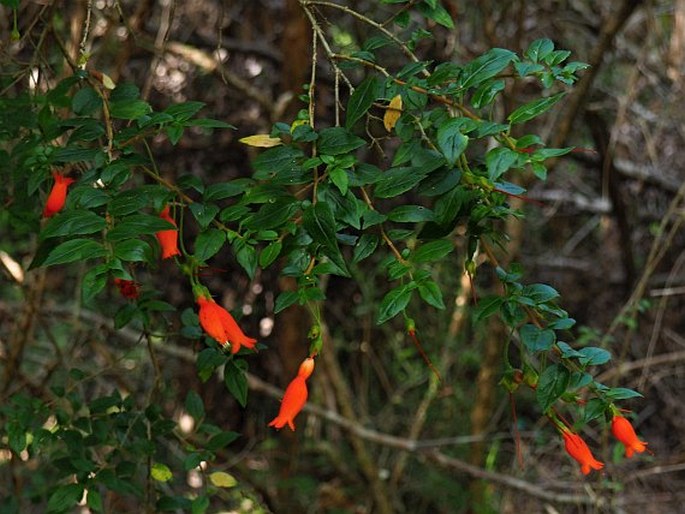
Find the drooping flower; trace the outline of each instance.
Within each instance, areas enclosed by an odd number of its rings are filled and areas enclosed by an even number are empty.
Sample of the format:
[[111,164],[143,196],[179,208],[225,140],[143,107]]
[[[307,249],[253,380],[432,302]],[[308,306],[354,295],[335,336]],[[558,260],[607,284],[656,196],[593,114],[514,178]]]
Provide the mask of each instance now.
[[578,435],[567,430],[561,431],[565,442],[565,448],[568,454],[580,464],[582,473],[585,475],[589,474],[591,469],[599,470],[605,467],[603,463],[595,459],[585,441]]
[[139,284],[131,280],[116,278],[114,278],[114,283],[123,297],[129,299],[137,299],[139,296]]
[[641,453],[646,450],[647,443],[643,441],[639,440],[630,422],[625,418],[617,414],[612,418],[612,435],[625,446],[625,456],[629,458],[635,453],[633,452]]
[[239,352],[241,345],[253,350],[257,340],[246,336],[242,331],[235,320],[227,310],[220,306],[210,297],[201,295],[196,298],[196,301],[199,306],[199,320],[202,327],[209,336],[213,338],[223,347],[230,344],[231,354]]
[[268,426],[279,429],[287,424],[293,432],[295,428],[294,420],[306,403],[308,395],[306,380],[312,373],[314,368],[314,359],[309,357],[300,364],[297,376],[290,382],[285,391],[280,407],[278,416],[271,421]]
[[66,201],[67,189],[75,180],[53,171],[52,175],[55,181],[46,201],[43,212],[43,216],[47,218],[51,217],[61,210],[63,208]]
[[[156,236],[162,249],[162,259],[166,259],[180,254],[178,247],[178,228],[174,229],[169,229],[156,232]],[[168,205],[159,213],[160,218],[164,219],[175,226],[177,226],[175,220],[169,215],[170,209]]]

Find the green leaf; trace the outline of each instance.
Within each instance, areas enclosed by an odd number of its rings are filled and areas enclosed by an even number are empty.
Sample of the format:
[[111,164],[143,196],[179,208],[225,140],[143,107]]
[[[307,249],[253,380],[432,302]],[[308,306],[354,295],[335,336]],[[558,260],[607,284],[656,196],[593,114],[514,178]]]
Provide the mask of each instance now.
[[210,185],[205,189],[203,197],[204,201],[207,202],[215,200],[219,200],[240,195],[254,183],[254,181],[248,178],[243,178],[230,181]]
[[273,199],[262,205],[256,213],[246,218],[243,222],[244,226],[253,230],[267,230],[280,228],[289,220],[299,208],[300,202],[290,196]]
[[416,288],[416,284],[412,282],[393,289],[385,295],[380,304],[379,309],[379,313],[377,323],[379,325],[384,323],[395,316],[400,312],[405,309],[411,299],[412,291]]
[[449,120],[438,128],[437,135],[437,140],[438,146],[444,156],[451,166],[455,166],[460,156],[464,152],[468,145],[469,137],[459,132],[462,124],[458,118],[454,118]]
[[261,268],[266,268],[275,261],[280,254],[283,246],[281,241],[274,241],[268,245],[260,252],[259,259],[259,264]]
[[416,167],[400,167],[387,170],[378,181],[374,188],[374,196],[378,198],[389,198],[397,196],[411,189],[419,183],[427,174],[427,170]]
[[172,117],[179,122],[184,122],[188,120],[198,112],[205,106],[205,103],[197,101],[188,101],[186,102],[174,104],[166,108],[164,112]]
[[524,55],[533,62],[536,63],[540,60],[545,58],[548,55],[554,50],[554,44],[551,40],[544,38],[546,39],[538,39],[532,42],[529,46]]
[[523,289],[522,294],[532,299],[537,304],[545,303],[560,297],[559,293],[553,288],[546,284],[534,284],[527,286]]
[[47,504],[47,513],[55,513],[64,512],[74,507],[77,502],[81,499],[84,489],[84,484],[75,484],[60,485],[51,495]]
[[495,80],[497,81],[483,83],[475,92],[472,97],[471,102],[474,108],[479,109],[488,105],[493,102],[498,93],[504,90],[505,86],[505,80]]
[[365,233],[360,237],[355,246],[352,261],[354,263],[358,263],[372,254],[376,249],[379,243],[379,239],[378,235]]
[[549,329],[542,329],[531,324],[527,324],[520,328],[519,332],[522,342],[528,351],[533,352],[547,351],[552,348],[556,339],[554,331]]
[[366,144],[366,141],[354,135],[342,127],[332,127],[321,130],[317,147],[320,154],[333,156],[348,153]]
[[500,308],[504,301],[504,298],[500,296],[488,296],[480,299],[476,307],[474,314],[474,321],[477,323],[497,312]]
[[88,234],[98,232],[104,229],[106,224],[105,219],[88,210],[73,210],[59,213],[48,221],[40,234],[41,239],[45,239],[53,237]]
[[517,162],[519,155],[515,152],[508,148],[502,147],[491,149],[486,155],[486,162],[488,173],[488,178],[493,182],[497,181],[501,176]]
[[75,93],[72,100],[72,109],[75,114],[82,115],[89,115],[93,113],[102,106],[102,99],[92,87],[84,87]]
[[255,169],[254,178],[260,180],[272,178],[279,174],[287,174],[299,168],[298,161],[304,157],[303,151],[289,146],[279,146],[267,150],[260,154],[252,163],[253,168]]
[[226,241],[226,236],[224,232],[218,229],[211,228],[198,235],[195,241],[195,257],[200,262],[205,262],[218,253]]
[[412,223],[428,221],[433,221],[435,217],[433,211],[420,205],[402,205],[393,209],[388,215],[388,219],[392,221],[404,223]]
[[442,293],[438,285],[432,280],[425,280],[418,283],[418,288],[419,294],[424,301],[435,308],[444,309],[445,306]]
[[329,176],[334,185],[339,189],[341,195],[346,196],[349,184],[349,177],[346,170],[339,168],[335,167],[329,170]]
[[584,411],[583,422],[586,423],[603,416],[608,407],[607,403],[603,400],[599,398],[591,398],[584,407]]
[[215,452],[227,446],[239,438],[240,434],[236,432],[230,431],[224,431],[215,435],[205,444],[205,448],[210,451]]
[[189,206],[190,210],[197,221],[201,229],[206,229],[220,210],[218,206],[211,203],[203,204],[196,202]]
[[518,108],[509,115],[508,119],[511,124],[521,123],[534,118],[547,111],[565,96],[565,92],[562,92],[547,98],[539,99],[524,105]]
[[643,397],[644,396],[640,393],[631,389],[618,387],[620,388],[613,388],[609,389],[606,393],[607,398],[615,401],[639,397]]
[[103,512],[104,510],[102,498],[99,492],[93,488],[89,488],[87,494],[87,505],[91,511],[99,512]]
[[495,76],[502,71],[513,61],[518,58],[515,53],[505,49],[497,48],[493,48],[467,64],[464,68],[462,76],[463,81],[461,85],[463,89],[479,85],[485,81]]
[[205,514],[210,505],[210,500],[208,496],[204,495],[200,495],[193,499],[191,509],[191,514]]
[[173,474],[169,468],[169,467],[164,464],[158,463],[154,463],[151,468],[150,473],[151,477],[155,480],[159,482],[167,482],[173,478]]
[[107,239],[113,242],[131,238],[136,238],[144,234],[153,234],[159,231],[166,230],[172,230],[176,228],[173,224],[157,216],[145,214],[135,214],[121,219],[107,234]]
[[237,486],[238,482],[234,476],[228,473],[220,471],[218,471],[210,474],[209,478],[211,483],[216,487],[225,488],[231,488]]
[[104,247],[92,239],[78,238],[63,243],[54,248],[48,255],[46,259],[41,265],[48,266],[101,257],[107,253]]
[[359,84],[348,100],[346,115],[346,127],[351,128],[368,110],[376,99],[379,88],[379,84],[378,79],[374,76],[369,76]]
[[570,373],[562,364],[554,364],[547,367],[540,376],[536,390],[536,397],[542,411],[545,412],[565,393],[570,379]]
[[110,113],[111,117],[117,119],[134,120],[151,112],[152,110],[151,106],[145,101],[138,99],[122,99],[124,100],[112,101],[110,103]]
[[303,225],[316,244],[320,244],[325,255],[335,264],[345,272],[347,272],[347,268],[339,248],[336,236],[336,226],[334,216],[328,204],[321,202],[317,202],[306,209],[303,214]]
[[299,291],[282,291],[276,299],[274,310],[274,314],[277,314],[283,310],[297,302],[299,298]]
[[81,283],[82,302],[87,306],[91,301],[99,292],[103,290],[107,283],[109,267],[106,265],[101,265],[91,268],[83,277]]
[[454,23],[448,11],[440,4],[433,0],[429,0],[426,2],[418,4],[417,8],[420,13],[427,18],[432,20],[446,28],[451,30],[454,29]]
[[562,318],[554,321],[549,324],[548,328],[556,330],[567,330],[571,328],[576,324],[576,320],[571,318],[565,317],[567,318]]
[[611,360],[611,354],[606,350],[596,347],[586,347],[579,350],[578,352],[583,356],[579,359],[584,366],[589,366],[605,364]]
[[114,254],[119,260],[130,262],[152,262],[153,251],[151,246],[145,241],[138,239],[127,239],[117,243],[114,247]]
[[186,397],[185,402],[185,408],[188,413],[193,417],[196,422],[201,420],[205,415],[205,410],[203,401],[201,397],[193,390],[189,390]]
[[246,407],[248,390],[246,374],[247,368],[248,366],[246,361],[241,359],[231,359],[226,362],[224,373],[224,381],[228,390],[236,399],[242,407]]
[[213,348],[204,348],[199,354],[197,358],[196,364],[198,375],[202,382],[206,382],[216,369],[226,361],[225,355]]
[[236,129],[236,127],[232,125],[222,121],[213,119],[201,118],[199,119],[195,119],[189,120],[184,123],[184,126],[189,127],[198,127],[212,129],[216,128],[223,129]]
[[462,207],[471,197],[472,193],[462,187],[456,187],[439,198],[436,202],[434,209],[436,222],[442,225],[447,225],[451,224],[460,212]]
[[252,280],[255,274],[257,265],[257,255],[254,246],[241,239],[236,239],[233,244],[233,250],[238,262]]
[[417,264],[436,261],[441,259],[454,250],[454,247],[451,241],[444,239],[439,239],[437,240],[428,242],[422,245],[410,255],[409,260]]

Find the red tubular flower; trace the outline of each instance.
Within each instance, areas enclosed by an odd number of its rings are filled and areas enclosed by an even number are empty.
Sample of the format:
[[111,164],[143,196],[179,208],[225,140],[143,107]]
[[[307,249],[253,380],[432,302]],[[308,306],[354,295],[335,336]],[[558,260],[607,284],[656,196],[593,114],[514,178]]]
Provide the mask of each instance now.
[[114,283],[123,297],[129,299],[137,299],[139,296],[139,284],[131,280],[122,279],[118,278],[114,278]]
[[[156,236],[162,249],[162,259],[166,259],[180,254],[178,247],[178,229],[171,229],[167,230],[163,230],[156,233]],[[160,212],[159,217],[169,222],[175,226],[177,226],[175,221],[169,214],[170,209],[168,205]]]
[[241,345],[253,350],[256,343],[256,339],[248,337],[244,334],[234,319],[229,312],[219,305],[211,298],[203,296],[199,296],[195,299],[199,306],[199,320],[202,327],[209,336],[213,338],[223,347],[230,343],[231,353],[236,354],[240,349]]
[[586,443],[580,436],[569,431],[563,431],[562,433],[565,443],[565,448],[568,454],[580,464],[582,473],[585,475],[589,474],[591,469],[599,470],[605,467],[603,463],[595,459]]
[[43,212],[43,216],[47,218],[51,217],[62,209],[66,201],[67,187],[76,180],[62,175],[54,171],[52,175],[55,181],[53,186],[48,196]]
[[647,443],[639,440],[630,422],[625,418],[619,415],[615,415],[612,420],[612,432],[615,438],[623,444],[625,448],[625,456],[629,458],[636,452],[641,453],[646,450]]
[[306,381],[313,371],[314,367],[314,360],[311,356],[302,362],[298,370],[298,374],[290,383],[286,389],[281,404],[278,416],[267,425],[279,429],[287,424],[293,432],[295,429],[294,418],[297,416],[307,401],[308,393]]

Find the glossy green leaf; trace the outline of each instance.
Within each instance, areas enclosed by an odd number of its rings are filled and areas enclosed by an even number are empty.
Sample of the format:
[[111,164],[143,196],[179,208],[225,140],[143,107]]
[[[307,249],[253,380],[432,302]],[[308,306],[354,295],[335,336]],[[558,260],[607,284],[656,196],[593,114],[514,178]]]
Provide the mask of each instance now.
[[138,239],[127,239],[116,243],[113,248],[114,248],[114,256],[123,261],[134,262],[151,262],[153,255],[152,247],[146,241]]
[[93,113],[102,106],[102,99],[92,87],[84,87],[75,93],[72,100],[72,109],[75,114],[82,115],[89,115]]
[[556,338],[554,331],[549,329],[542,329],[531,324],[527,324],[519,329],[519,334],[524,345],[529,352],[535,352],[546,351],[552,348]]
[[611,388],[606,392],[606,396],[610,399],[615,401],[641,397],[644,396],[640,393],[631,389],[619,387],[620,388]]
[[416,284],[412,282],[395,288],[394,288],[385,295],[380,304],[377,324],[382,324],[394,317],[407,306],[411,298],[413,290],[416,288]]
[[90,234],[103,230],[106,224],[105,219],[89,210],[75,210],[61,212],[51,218],[40,233],[41,240],[53,237]]
[[536,63],[540,60],[548,56],[554,49],[554,43],[550,40],[545,38],[543,39],[538,39],[532,42],[529,46],[524,55],[533,62]]
[[392,168],[386,171],[378,181],[374,188],[374,196],[378,198],[392,198],[410,190],[420,182],[427,174],[426,170],[416,167],[400,167],[398,168]]
[[536,390],[536,397],[542,411],[545,412],[566,392],[570,378],[570,374],[567,368],[560,364],[552,364],[545,369],[540,376]]
[[320,132],[317,146],[320,154],[332,156],[348,153],[365,145],[366,141],[358,137],[351,133],[343,127],[331,127],[324,129]]
[[107,240],[114,242],[129,238],[137,238],[141,235],[146,234],[153,234],[159,231],[174,229],[174,225],[163,219],[158,216],[143,214],[135,214],[120,219],[118,223],[113,228],[107,232]]
[[499,93],[504,90],[506,84],[504,80],[497,80],[490,82],[486,82],[483,84],[475,91],[471,100],[471,103],[477,110],[491,104]]
[[513,61],[518,58],[515,53],[505,49],[497,48],[493,48],[475,59],[466,65],[463,70],[461,87],[465,89],[469,87],[477,86],[501,72]]
[[388,219],[395,222],[406,223],[412,223],[430,221],[434,221],[435,216],[432,210],[420,205],[402,205],[393,209],[388,215]]
[[106,255],[106,250],[101,244],[91,239],[79,238],[64,242],[53,249],[42,264],[44,266],[48,266],[96,258]]
[[198,394],[198,393],[191,389],[187,393],[185,401],[185,408],[188,413],[193,417],[195,421],[200,421],[205,415],[205,411],[204,404],[202,398]]
[[281,241],[274,241],[268,245],[260,252],[259,259],[259,264],[262,268],[266,268],[273,263],[280,254],[283,246]]
[[224,381],[228,390],[236,399],[242,407],[246,407],[248,390],[246,374],[248,365],[246,361],[242,359],[231,359],[226,362],[224,373]]
[[205,262],[218,253],[226,241],[226,235],[222,230],[211,228],[197,235],[195,243],[195,248],[194,257],[200,262]]
[[77,483],[73,483],[71,484],[61,485],[53,492],[48,500],[47,507],[47,513],[61,513],[74,508],[76,504],[82,497],[85,485]]
[[418,291],[421,298],[430,305],[438,309],[445,309],[442,292],[437,284],[433,280],[427,279],[429,280],[424,280],[418,283]]
[[409,258],[412,262],[417,264],[438,261],[454,250],[454,246],[451,241],[444,239],[437,240],[428,242],[422,245],[411,254]]
[[287,197],[277,198],[262,205],[256,213],[246,218],[243,223],[245,227],[254,230],[267,230],[280,228],[290,219],[299,208],[299,202],[292,197]]
[[437,140],[438,146],[445,158],[451,166],[455,166],[460,156],[467,149],[469,138],[460,132],[461,123],[458,119],[451,119],[439,127],[437,133]]
[[538,116],[547,111],[565,96],[566,92],[562,92],[547,98],[542,98],[526,104],[518,108],[508,116],[508,120],[513,124],[525,122]]
[[591,366],[605,364],[611,360],[611,356],[610,352],[601,348],[593,347],[586,347],[577,351],[583,356],[579,360],[583,365],[587,366]]
[[486,164],[488,172],[488,177],[491,181],[495,182],[508,170],[516,163],[519,157],[518,153],[508,148],[502,147],[498,147],[490,150],[486,155]]
[[233,244],[233,250],[238,262],[250,278],[250,279],[254,278],[256,271],[258,259],[254,246],[241,239],[236,239]]
[[305,209],[303,216],[303,226],[315,242],[321,245],[324,254],[341,269],[346,272],[347,268],[339,248],[336,236],[336,225],[334,216],[329,205],[322,202],[318,202]]
[[379,86],[378,79],[372,75],[366,78],[358,85],[348,101],[346,115],[346,127],[351,128],[359,119],[363,117],[376,99],[378,94]]

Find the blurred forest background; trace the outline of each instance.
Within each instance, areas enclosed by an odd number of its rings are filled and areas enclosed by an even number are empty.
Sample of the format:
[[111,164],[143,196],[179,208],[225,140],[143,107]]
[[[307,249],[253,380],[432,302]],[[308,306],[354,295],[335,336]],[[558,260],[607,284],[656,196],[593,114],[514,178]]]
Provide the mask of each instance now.
[[[220,380],[200,381],[194,363],[201,343],[179,336],[178,313],[165,314],[170,334],[152,363],[134,325],[115,331],[111,317],[125,302],[112,287],[88,306],[79,301],[83,270],[76,266],[26,271],[36,246],[35,238],[10,228],[0,212],[2,271],[0,278],[0,404],[20,389],[38,398],[49,398],[53,387],[69,383],[68,369],[77,368],[91,377],[77,388],[87,399],[118,391],[142,402],[153,388],[154,365],[164,376],[158,405],[178,426],[178,440],[167,448],[177,490],[190,494],[207,480],[196,468],[180,465],[193,441],[188,390],[199,393],[207,421],[241,436],[218,452],[213,467],[227,471],[237,481],[213,497],[208,512],[343,513],[577,512],[678,513],[685,502],[685,201],[685,0],[609,0],[466,1],[442,0],[456,27],[424,26],[430,34],[415,45],[420,60],[463,62],[495,46],[521,53],[534,39],[546,37],[590,65],[569,96],[532,128],[550,147],[575,146],[581,149],[557,160],[546,181],[531,185],[522,222],[511,221],[508,261],[522,263],[527,280],[549,283],[561,292],[564,307],[578,322],[576,334],[581,345],[607,338],[614,360],[599,373],[600,382],[638,389],[645,397],[626,403],[635,412],[634,425],[654,453],[627,460],[605,430],[591,428],[586,434],[606,469],[583,479],[527,391],[516,396],[515,419],[507,392],[498,385],[502,370],[498,349],[504,332],[495,320],[474,330],[471,323],[472,293],[457,256],[435,270],[446,296],[446,311],[424,309],[416,318],[422,343],[442,375],[442,383],[434,378],[399,322],[376,327],[373,310],[389,286],[373,260],[356,269],[356,281],[330,277],[325,308],[326,346],[310,384],[310,401],[294,433],[266,428],[278,409],[278,401],[306,351],[307,312],[295,306],[274,316],[274,297],[290,283],[264,272],[250,282],[226,248],[215,257],[205,281],[227,307],[243,309],[242,327],[269,347],[250,358],[248,407],[239,406]],[[189,99],[207,103],[202,114],[234,125],[238,130],[187,131],[175,147],[162,137],[150,143],[162,175],[172,182],[189,173],[211,183],[251,175],[250,161],[259,151],[237,142],[240,137],[269,132],[274,121],[291,121],[305,105],[298,98],[310,76],[312,32],[298,0],[36,0],[20,2],[17,19],[21,42],[11,43],[12,10],[0,6],[0,67],[23,65],[25,75],[3,78],[4,94],[26,87],[32,68],[57,66],[59,45],[77,56],[89,7],[93,7],[88,37],[89,67],[107,73],[115,83],[134,82],[156,110]],[[40,488],[51,480],[46,456],[24,454],[21,463],[0,449],[0,492],[7,500],[0,513],[28,491],[40,499]],[[359,47],[374,31],[344,10],[321,2],[313,6],[331,43],[343,51]],[[194,306],[190,288],[176,268],[164,262],[156,272],[141,271],[137,278],[181,311]],[[324,58],[320,59],[316,118],[323,125],[333,125],[334,77]],[[346,3],[372,19],[384,22],[402,6],[371,0]],[[139,512],[135,497],[113,494],[104,498],[104,512]],[[505,91],[505,103],[520,104],[540,86],[532,82]],[[495,287],[486,272],[474,284],[480,296]],[[403,56],[389,52],[383,65],[393,69]],[[21,512],[38,512],[24,498]],[[518,450],[512,426],[521,434]],[[11,353],[20,343],[23,354]]]

